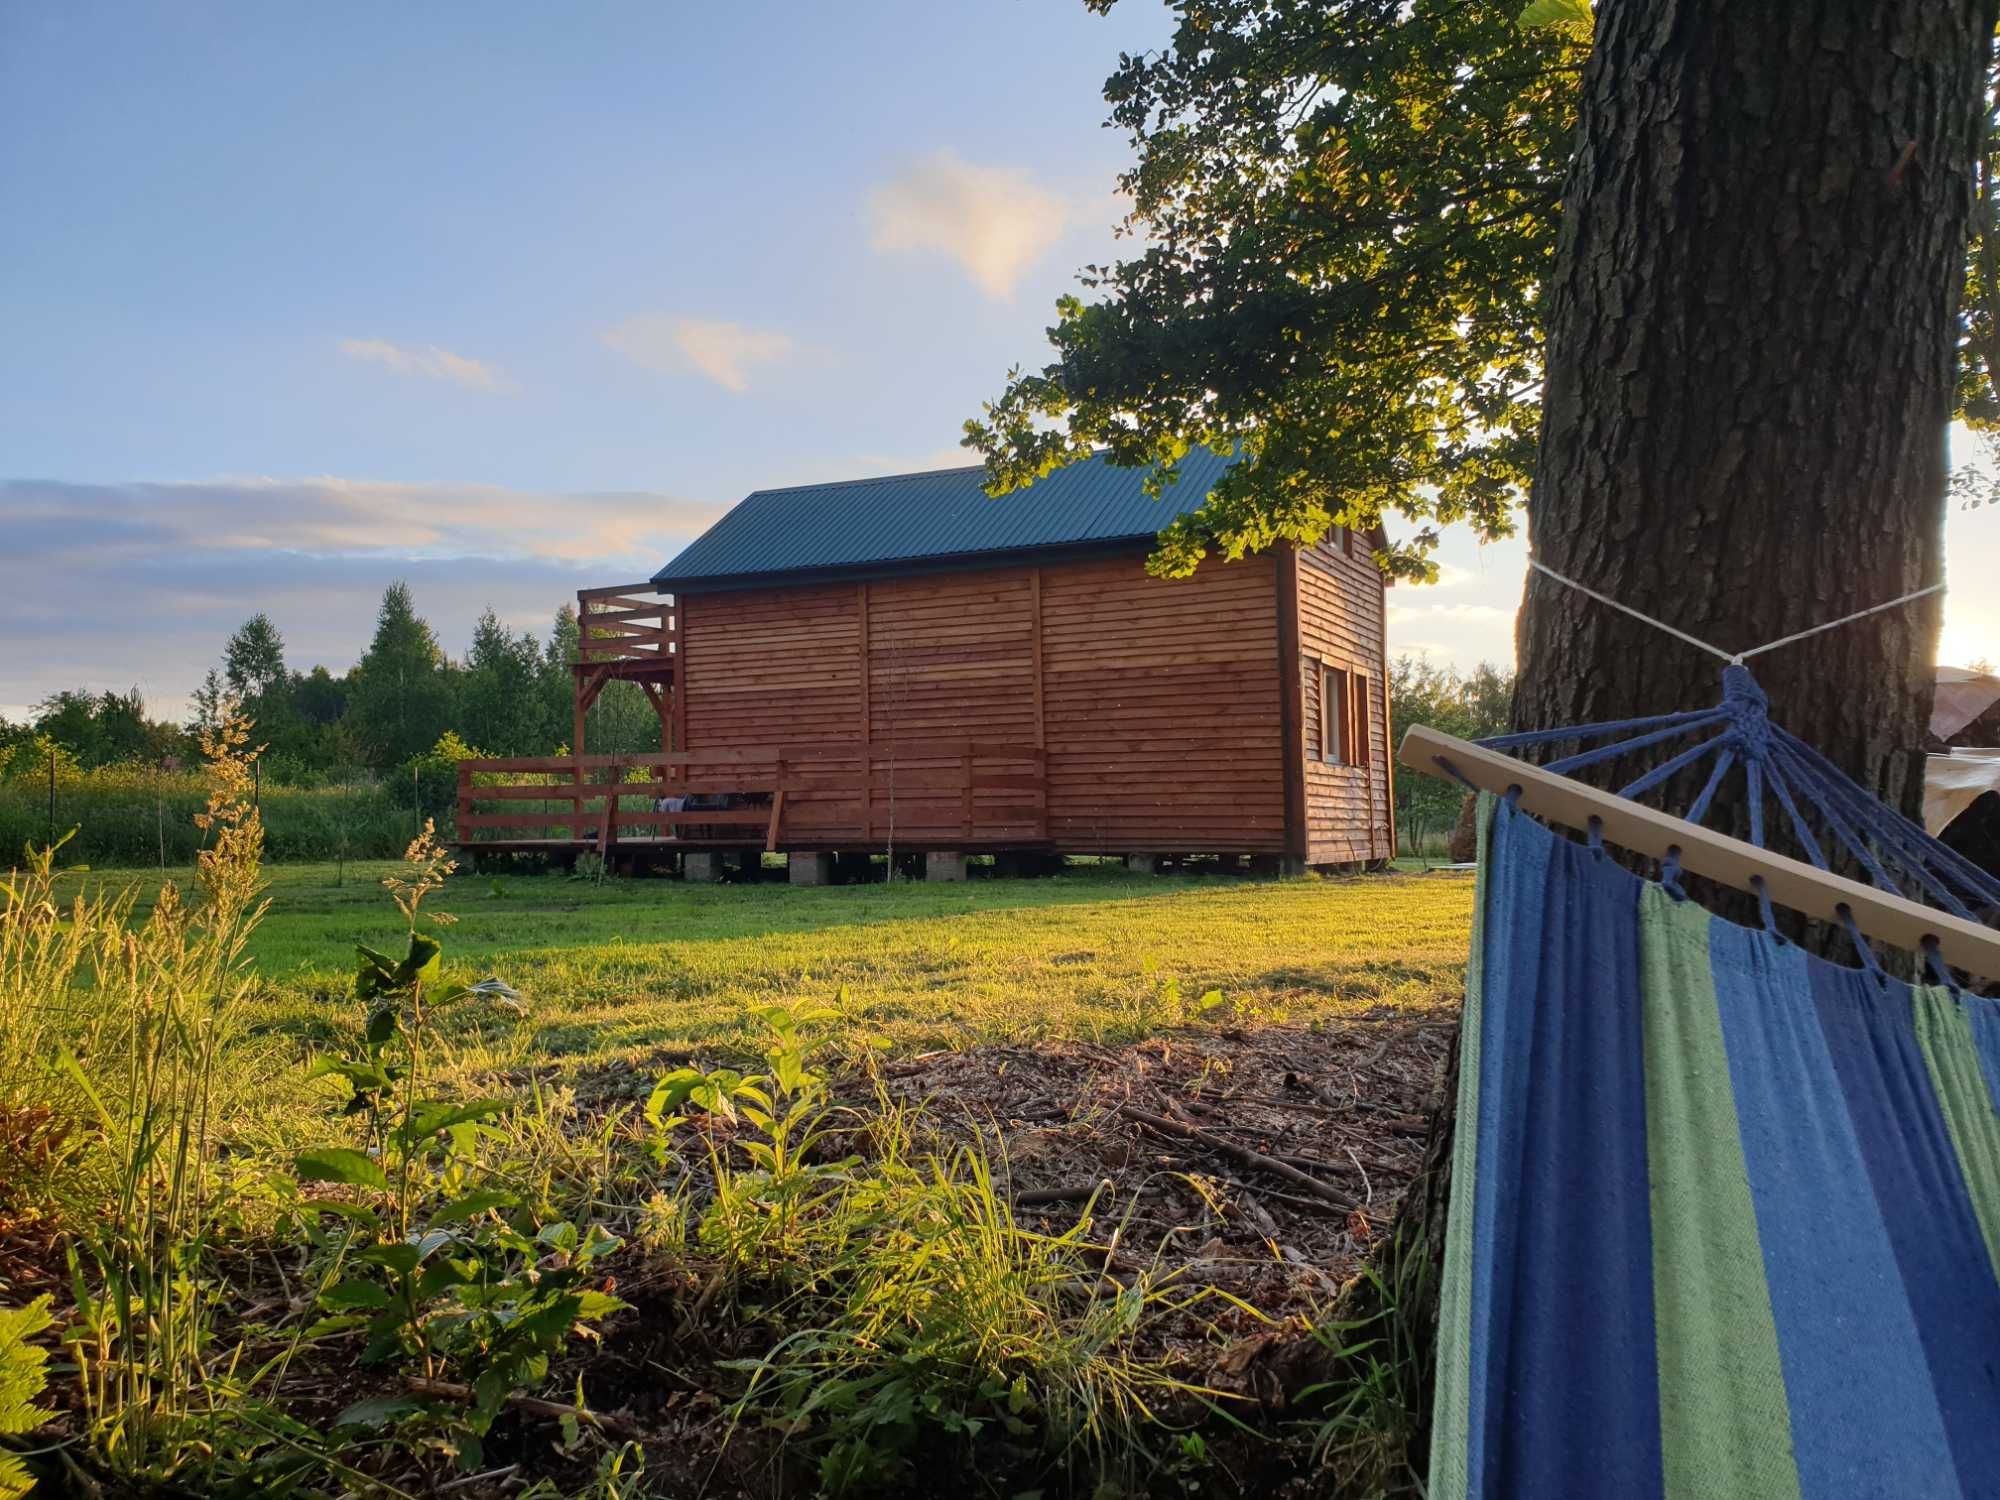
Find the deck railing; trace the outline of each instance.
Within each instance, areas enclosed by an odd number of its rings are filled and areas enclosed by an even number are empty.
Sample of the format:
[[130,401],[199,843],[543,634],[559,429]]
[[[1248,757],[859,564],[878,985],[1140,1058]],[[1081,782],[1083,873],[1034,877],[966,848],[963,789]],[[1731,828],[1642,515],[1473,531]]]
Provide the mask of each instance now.
[[[1045,757],[1040,749],[944,740],[834,744],[766,750],[476,759],[458,762],[456,841],[464,848],[590,847],[604,853],[621,844],[782,848],[1032,846],[1048,839]],[[667,799],[702,800],[693,808]]]
[[671,597],[648,596],[649,584],[578,590],[579,664],[596,664],[629,661],[647,662],[672,656],[677,622]]

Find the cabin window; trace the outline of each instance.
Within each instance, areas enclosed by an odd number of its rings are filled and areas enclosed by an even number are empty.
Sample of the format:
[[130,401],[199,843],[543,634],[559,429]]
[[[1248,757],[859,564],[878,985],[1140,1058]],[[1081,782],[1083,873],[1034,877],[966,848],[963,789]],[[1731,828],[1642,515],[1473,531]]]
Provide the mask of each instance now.
[[1351,675],[1352,698],[1350,753],[1348,758],[1350,763],[1365,767],[1371,762],[1370,700],[1368,675],[1357,671]]
[[1341,668],[1323,665],[1321,673],[1320,718],[1322,759],[1329,763],[1350,764],[1352,705],[1349,673]]

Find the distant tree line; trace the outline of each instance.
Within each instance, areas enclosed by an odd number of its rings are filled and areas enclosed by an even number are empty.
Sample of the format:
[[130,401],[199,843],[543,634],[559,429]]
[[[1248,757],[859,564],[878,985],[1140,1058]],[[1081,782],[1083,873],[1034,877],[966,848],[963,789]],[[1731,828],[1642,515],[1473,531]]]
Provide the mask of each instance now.
[[[481,615],[463,660],[450,659],[402,581],[384,592],[372,638],[353,667],[338,675],[321,664],[303,670],[288,662],[283,634],[270,616],[259,611],[232,633],[193,696],[193,713],[184,723],[152,718],[137,688],[121,693],[62,690],[35,705],[25,724],[0,719],[0,777],[46,776],[53,760],[59,776],[114,766],[172,767],[198,758],[198,732],[234,700],[253,721],[267,780],[306,787],[363,771],[380,775],[436,759],[438,752],[531,755],[565,751],[573,732],[573,667],[577,654],[577,616],[568,602],[557,611],[546,639],[508,629],[489,606]],[[657,749],[658,717],[636,686],[612,683],[591,711],[586,734],[592,751]]]
[[[1406,655],[1396,658],[1391,671],[1391,744],[1399,743],[1404,729],[1420,723],[1465,740],[1507,733],[1515,673],[1485,662],[1465,674],[1422,657]],[[1400,770],[1394,784],[1399,836],[1412,854],[1418,854],[1449,835],[1464,794],[1453,782]]]

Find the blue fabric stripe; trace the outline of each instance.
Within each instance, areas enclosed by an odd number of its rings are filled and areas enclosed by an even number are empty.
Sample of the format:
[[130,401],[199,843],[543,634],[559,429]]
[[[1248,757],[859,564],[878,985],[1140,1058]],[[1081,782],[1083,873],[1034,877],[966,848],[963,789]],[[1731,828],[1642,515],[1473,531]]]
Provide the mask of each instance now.
[[[1711,966],[1786,1389],[1800,1490],[1805,1496],[1950,1496],[1960,1492],[1952,1451],[1931,1394],[1931,1376],[1884,1220],[1814,1005],[1804,953],[1765,934],[1715,919],[1709,929]],[[1896,1401],[1897,1420],[1882,1422],[1883,1407]]]
[[1964,996],[1961,1002],[1965,1009],[1988,1091],[1994,1102],[1996,1110],[2000,1110],[2000,1002],[1980,997]]
[[1475,1495],[1613,1494],[1623,1497],[1659,1496],[1663,1486],[1651,1279],[1651,1236],[1638,968],[1638,881],[1613,863],[1562,839],[1504,804],[1494,812],[1488,872],[1507,872],[1507,889],[1496,880],[1486,908],[1475,1262],[1470,1492]]
[[[1914,1028],[1909,989],[1898,982],[1884,987],[1870,975],[1814,959],[1808,961],[1812,999],[1903,1283],[1929,1371],[1929,1389],[1906,1387],[1884,1378],[1876,1383],[1876,1414],[1870,1426],[1878,1442],[1923,1420],[1923,1408],[1935,1404],[1951,1451],[1964,1494],[2000,1496],[2000,1289],[1990,1271],[1984,1242]],[[1814,1220],[1823,1235],[1832,1235],[1834,1215],[1822,1209]],[[1830,1253],[1814,1274],[1825,1277]]]

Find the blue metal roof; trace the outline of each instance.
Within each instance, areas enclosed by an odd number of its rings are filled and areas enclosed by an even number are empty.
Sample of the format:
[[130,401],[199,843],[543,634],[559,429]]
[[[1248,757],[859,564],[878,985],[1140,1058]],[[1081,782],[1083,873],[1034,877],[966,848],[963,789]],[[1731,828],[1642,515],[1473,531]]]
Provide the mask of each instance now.
[[1143,491],[1143,470],[1113,467],[1101,453],[1061,468],[1021,491],[997,499],[984,494],[984,466],[758,491],[747,497],[653,577],[662,590],[787,574],[911,566],[1020,551],[1083,546],[1150,538],[1180,515],[1198,508],[1234,459],[1197,447],[1176,466],[1176,479],[1156,501]]

